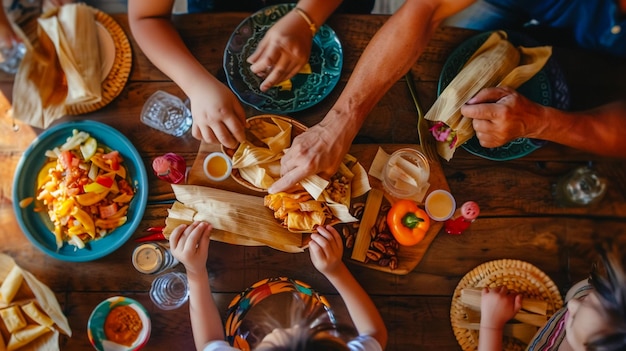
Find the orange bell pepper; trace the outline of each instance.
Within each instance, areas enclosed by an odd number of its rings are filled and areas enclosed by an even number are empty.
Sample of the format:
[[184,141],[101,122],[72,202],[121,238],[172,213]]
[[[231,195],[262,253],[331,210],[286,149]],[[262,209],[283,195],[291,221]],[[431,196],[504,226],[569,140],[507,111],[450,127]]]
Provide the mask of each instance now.
[[387,215],[387,224],[392,234],[399,244],[406,246],[411,246],[416,244],[423,240],[430,226],[430,219],[425,211],[418,207],[417,203],[411,200],[402,199],[393,204]]

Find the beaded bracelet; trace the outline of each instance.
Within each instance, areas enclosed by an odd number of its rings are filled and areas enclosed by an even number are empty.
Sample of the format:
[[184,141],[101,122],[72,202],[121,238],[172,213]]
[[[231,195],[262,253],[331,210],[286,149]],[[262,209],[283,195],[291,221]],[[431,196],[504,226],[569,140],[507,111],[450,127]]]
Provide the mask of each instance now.
[[297,13],[306,21],[309,26],[310,30],[311,30],[312,36],[315,36],[317,29],[316,25],[307,13],[307,12],[302,9],[298,7],[295,7],[294,10]]

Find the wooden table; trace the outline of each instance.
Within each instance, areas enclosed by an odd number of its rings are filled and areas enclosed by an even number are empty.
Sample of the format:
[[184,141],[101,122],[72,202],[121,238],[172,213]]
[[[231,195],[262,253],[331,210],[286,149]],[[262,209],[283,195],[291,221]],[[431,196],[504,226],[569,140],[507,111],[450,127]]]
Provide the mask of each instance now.
[[[564,293],[574,283],[586,276],[595,257],[593,243],[595,238],[610,237],[626,242],[626,162],[619,160],[605,159],[553,144],[549,144],[526,157],[506,162],[489,161],[459,150],[452,161],[441,164],[448,183],[458,203],[473,199],[481,205],[481,216],[464,235],[455,236],[439,233],[419,265],[407,275],[396,275],[377,271],[349,263],[349,268],[372,297],[382,314],[389,331],[389,350],[459,350],[450,325],[449,314],[453,289],[466,273],[483,262],[505,258],[522,260],[532,263],[549,275]],[[153,305],[147,294],[153,276],[138,273],[131,265],[131,254],[136,244],[132,239],[110,256],[88,263],[66,263],[47,256],[34,247],[20,231],[13,213],[11,191],[14,169],[24,150],[40,131],[24,126],[15,134],[9,121],[5,117],[0,124],[0,229],[1,252],[8,254],[54,290],[72,327],[73,337],[60,340],[62,350],[91,350],[87,335],[87,320],[94,307],[105,298],[115,295],[130,296],[145,305],[152,318],[152,334],[147,350],[191,350],[193,345],[187,306],[174,311],[161,311]],[[142,156],[148,171],[153,158],[166,152],[175,152],[185,157],[190,167],[194,161],[200,143],[189,135],[182,138],[171,137],[146,127],[139,122],[139,113],[146,98],[159,88],[182,96],[180,89],[154,67],[141,52],[129,31],[126,15],[113,15],[129,36],[133,51],[133,66],[129,82],[118,98],[104,108],[88,115],[63,118],[69,120],[88,118],[114,126],[132,141]],[[288,276],[308,283],[327,296],[342,320],[347,320],[342,302],[330,284],[311,264],[308,253],[288,254],[264,247],[241,247],[216,242],[211,245],[208,264],[212,286],[221,312],[235,295],[257,281],[271,276]],[[624,94],[626,66],[623,61],[595,57],[584,52],[555,48],[555,56],[562,67],[570,88],[572,107],[577,109],[596,105]],[[355,142],[367,144],[417,144],[416,114],[405,81],[399,80],[370,114]],[[174,20],[187,44],[208,70],[221,77],[222,53],[230,34],[247,14],[228,14],[181,15]],[[319,121],[338,96],[368,40],[386,20],[387,16],[336,15],[327,22],[337,32],[344,49],[344,66],[341,82],[328,98],[316,106],[291,116],[310,126]],[[590,160],[610,183],[604,201],[592,208],[562,208],[555,205],[550,186],[569,170]],[[443,64],[453,48],[476,33],[454,28],[440,28],[413,69],[418,92],[426,108],[435,101],[438,78]],[[155,204],[155,200],[171,199],[173,195],[169,185],[150,174],[150,201],[141,224],[134,237],[142,236],[146,227],[162,225],[170,204]],[[0,86],[10,98],[11,78],[4,76]],[[249,117],[259,113],[247,108]]]

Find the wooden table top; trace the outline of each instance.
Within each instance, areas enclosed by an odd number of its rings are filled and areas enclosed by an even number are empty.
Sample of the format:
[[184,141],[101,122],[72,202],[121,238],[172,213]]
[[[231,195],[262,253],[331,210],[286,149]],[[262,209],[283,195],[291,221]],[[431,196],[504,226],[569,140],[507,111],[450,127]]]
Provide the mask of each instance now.
[[[595,257],[593,242],[598,238],[615,237],[623,245],[626,241],[626,162],[598,157],[549,143],[527,156],[511,161],[488,161],[460,149],[452,160],[441,165],[450,189],[458,203],[474,199],[481,207],[481,215],[464,234],[455,237],[440,231],[417,267],[406,275],[389,274],[349,263],[350,269],[378,306],[389,330],[389,350],[459,350],[450,324],[450,307],[453,292],[461,277],[483,262],[506,258],[526,261],[538,267],[552,278],[563,294],[574,283],[586,276]],[[132,239],[109,256],[92,262],[68,263],[49,257],[33,246],[21,232],[12,209],[11,189],[16,165],[24,151],[40,131],[23,125],[18,132],[12,132],[10,120],[4,117],[0,124],[0,226],[1,251],[13,257],[18,264],[35,275],[55,292],[73,331],[72,338],[61,337],[62,350],[92,350],[87,337],[87,320],[94,307],[109,296],[122,295],[136,299],[146,307],[152,319],[152,335],[147,346],[149,350],[194,349],[187,306],[173,311],[161,311],[150,302],[148,291],[154,276],[140,274],[131,266],[131,253],[137,244]],[[87,118],[114,126],[135,144],[150,174],[152,159],[167,152],[179,153],[191,167],[201,144],[190,135],[175,138],[146,127],[139,122],[139,113],[146,98],[160,88],[182,97],[182,91],[147,60],[130,34],[126,14],[113,15],[128,35],[134,53],[130,80],[119,96],[107,106],[88,115],[65,117],[63,121]],[[227,305],[234,296],[259,280],[276,276],[287,276],[306,282],[328,297],[340,320],[348,320],[343,304],[332,286],[311,264],[308,253],[288,254],[265,247],[242,247],[215,242],[211,244],[208,263],[211,284],[220,310],[225,313]],[[555,48],[554,54],[562,68],[568,84],[573,110],[593,106],[625,94],[625,62],[564,48]],[[371,112],[355,142],[375,147],[379,144],[417,144],[416,113],[405,81],[399,80]],[[248,15],[241,13],[174,16],[174,21],[186,43],[209,71],[223,78],[221,67],[223,49],[232,31]],[[310,126],[320,121],[338,96],[370,38],[389,17],[372,15],[335,15],[328,22],[340,38],[344,51],[344,65],[341,80],[330,96],[316,106],[291,116]],[[608,181],[608,191],[602,202],[592,208],[563,208],[556,205],[550,189],[560,176],[589,160]],[[439,75],[446,59],[455,47],[476,33],[456,28],[439,28],[425,52],[412,69],[423,106],[429,108],[435,100]],[[149,174],[149,203],[143,219],[133,238],[144,236],[146,227],[163,225],[170,204],[159,204],[154,201],[174,198],[170,185]],[[11,97],[11,77],[1,76],[0,85],[6,96]],[[260,114],[247,107],[248,116]],[[181,264],[174,269],[184,271]]]

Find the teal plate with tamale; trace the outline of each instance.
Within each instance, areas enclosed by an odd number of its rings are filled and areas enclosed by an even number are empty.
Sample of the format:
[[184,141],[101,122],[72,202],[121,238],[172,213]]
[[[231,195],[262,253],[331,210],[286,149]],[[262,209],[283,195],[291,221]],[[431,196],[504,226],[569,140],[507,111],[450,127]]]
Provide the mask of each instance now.
[[[563,109],[569,108],[569,90],[562,72],[555,59],[551,57],[543,68],[534,76],[517,89],[521,94],[533,101],[542,105]],[[489,160],[502,161],[515,159],[525,156],[542,147],[546,142],[542,140],[526,138],[517,138],[502,146],[494,148],[485,148],[480,145],[478,138],[474,136],[460,147],[475,155]],[[484,32],[470,38],[457,47],[450,55],[443,67],[440,77],[438,89],[439,96],[456,76],[474,53],[486,40],[492,32]],[[508,39],[516,46],[534,47],[541,45],[533,39],[519,32],[507,31]]]

